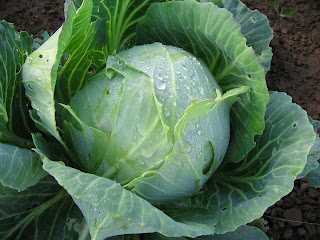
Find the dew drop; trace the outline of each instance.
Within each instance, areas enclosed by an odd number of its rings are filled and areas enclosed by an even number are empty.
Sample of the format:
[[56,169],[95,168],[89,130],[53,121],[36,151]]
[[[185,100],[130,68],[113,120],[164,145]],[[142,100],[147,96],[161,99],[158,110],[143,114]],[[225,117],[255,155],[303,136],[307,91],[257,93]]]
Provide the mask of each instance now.
[[170,111],[166,106],[164,109],[164,115],[168,117],[169,115],[170,117]]
[[27,63],[31,63],[33,58],[31,57],[27,57],[26,61]]
[[191,87],[187,84],[186,83],[185,87],[188,91],[190,88]]
[[156,75],[156,76],[159,80],[163,80],[163,76],[162,75],[160,72],[160,69],[159,71]]
[[190,142],[186,141],[184,141],[183,146],[186,152],[190,152],[192,148],[192,146]]
[[185,65],[183,64],[180,65],[180,66],[182,70],[186,71],[187,69]]
[[149,159],[153,156],[154,152],[149,149],[142,148],[141,151],[142,156],[147,159]]
[[192,97],[194,96],[190,93],[187,93],[187,97],[190,99],[194,98]]
[[166,88],[166,83],[164,81],[160,81],[156,84],[156,88],[160,90],[165,90]]
[[139,163],[142,167],[145,163],[144,161],[139,161]]
[[200,137],[201,134],[201,130],[197,130],[199,131],[197,132]]

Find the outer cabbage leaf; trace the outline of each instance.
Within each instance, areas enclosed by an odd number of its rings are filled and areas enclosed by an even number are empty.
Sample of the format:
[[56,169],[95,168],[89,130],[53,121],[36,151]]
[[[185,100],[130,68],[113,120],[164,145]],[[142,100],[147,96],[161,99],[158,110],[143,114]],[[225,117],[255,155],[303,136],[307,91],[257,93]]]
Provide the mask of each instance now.
[[221,9],[212,3],[198,3],[194,1],[178,1],[158,4],[152,4],[148,10],[145,17],[137,26],[137,38],[139,44],[149,43],[159,41],[165,44],[181,47],[204,61],[207,65],[218,83],[224,92],[237,87],[246,86],[250,86],[250,91],[240,96],[241,100],[235,103],[231,111],[232,127],[233,131],[231,140],[225,161],[232,162],[240,162],[255,145],[254,136],[262,133],[264,126],[264,119],[265,107],[268,102],[268,94],[265,79],[265,73],[258,60],[253,49],[246,45],[246,38],[243,37],[240,26],[234,19],[232,14],[225,9]]
[[77,11],[72,26],[69,30],[73,33],[63,50],[63,57],[60,62],[61,68],[58,74],[55,96],[58,101],[62,103],[67,104],[75,93],[79,91],[89,78],[105,66],[106,57],[104,52],[104,48],[106,43],[106,26],[105,19],[91,22],[91,18],[94,5],[91,0],[85,0]]
[[25,32],[18,33],[14,30],[13,25],[1,20],[0,25],[0,143],[0,182],[5,186],[21,191],[35,184],[46,174],[42,169],[39,157],[33,152],[29,150],[34,146],[31,140],[31,131],[35,129],[31,120],[28,116],[28,110],[27,105],[28,101],[24,93],[23,87],[21,83],[21,67],[28,53],[32,52],[32,38]]
[[38,155],[30,150],[26,149],[20,148],[16,146],[5,144],[0,143],[0,181],[4,186],[16,189],[19,191],[22,191],[26,189],[30,186],[34,185],[42,178],[47,174],[43,171],[41,161]]
[[209,221],[204,224],[186,221],[180,222],[175,221],[171,218],[145,200],[126,190],[117,183],[109,179],[86,173],[80,171],[49,160],[45,158],[43,167],[50,174],[54,176],[60,185],[64,187],[72,197],[81,210],[88,223],[92,240],[101,240],[111,236],[125,234],[158,232],[164,235],[173,237],[178,236],[187,236],[194,237],[204,235],[213,234],[215,220]]
[[[149,7],[152,2],[161,2],[161,0],[111,0],[93,0],[93,7],[91,19],[93,21],[99,21],[101,20],[106,22],[106,38],[105,36],[106,44],[106,50],[105,48],[106,55],[110,55],[114,53],[114,51],[118,53],[123,50],[131,47],[135,45],[136,32],[135,29],[136,25],[144,16],[145,11]],[[83,0],[72,0],[77,8],[81,7]]]
[[27,100],[25,96],[23,87],[21,84],[21,67],[26,58],[26,55],[32,51],[32,38],[25,32],[21,32],[19,33],[14,30],[13,24],[8,23],[5,21],[1,21],[0,24],[0,141],[22,147],[30,148],[31,144],[30,137],[30,133],[33,128],[31,121],[28,117]]
[[308,176],[308,174],[319,166],[318,160],[320,159],[320,138],[316,133],[316,139],[314,145],[312,146],[308,155],[308,158],[307,163],[303,171],[298,175],[297,179],[307,176]]
[[233,231],[239,226],[252,221],[262,216],[266,209],[275,203],[290,192],[293,188],[293,183],[297,176],[303,169],[306,163],[308,153],[315,140],[315,135],[312,126],[309,122],[305,111],[301,109],[298,105],[292,103],[291,98],[284,93],[279,93],[275,92],[271,94],[270,102],[267,107],[265,119],[266,127],[262,135],[255,138],[257,145],[242,162],[236,164],[232,163],[222,165],[215,174],[205,186],[203,193],[193,199],[194,206],[203,206],[213,212],[218,221],[216,228],[217,233],[224,233],[229,231]]
[[197,239],[202,240],[267,240],[269,239],[267,235],[262,231],[256,227],[248,226],[241,226],[234,231],[223,234],[217,234],[209,236],[205,236],[197,238]]
[[53,240],[57,239],[66,240],[75,240],[79,238],[79,233],[82,229],[81,222],[83,218],[81,213],[68,194],[58,185],[54,179],[50,177],[46,177],[39,181],[37,185],[31,187],[26,190],[21,192],[0,186],[0,238],[4,240],[9,239],[23,240],[28,239],[44,239]]
[[272,56],[272,50],[269,46],[270,42],[273,37],[273,31],[266,16],[262,14],[257,10],[251,10],[244,4],[239,0],[213,0],[211,1],[219,6],[219,7],[228,9],[232,13],[234,17],[241,26],[241,31],[244,36],[247,40],[247,45],[252,46],[258,58],[260,63],[264,68],[267,73],[270,69],[271,62]]
[[[223,234],[217,234],[198,237],[192,239],[203,240],[267,240],[269,239],[265,233],[256,227],[248,226],[244,225],[246,226],[241,226],[234,231]],[[187,240],[191,238],[179,237],[172,238],[170,237],[166,237],[160,234],[156,233],[152,234],[134,235],[124,235],[111,238],[109,239],[112,240],[141,240],[139,239],[148,240]]]
[[56,126],[54,95],[54,91],[56,83],[57,73],[60,59],[62,55],[64,47],[71,36],[71,29],[75,13],[75,9],[71,3],[68,9],[66,21],[48,40],[35,51],[27,57],[25,64],[23,66],[23,83],[25,87],[26,94],[29,98],[34,109],[30,114],[38,127],[45,132],[49,132],[53,136],[62,143],[62,141]]
[[310,172],[307,176],[307,180],[308,180],[310,186],[313,187],[319,188],[320,186],[320,165],[318,164],[317,168],[316,168],[311,171]]

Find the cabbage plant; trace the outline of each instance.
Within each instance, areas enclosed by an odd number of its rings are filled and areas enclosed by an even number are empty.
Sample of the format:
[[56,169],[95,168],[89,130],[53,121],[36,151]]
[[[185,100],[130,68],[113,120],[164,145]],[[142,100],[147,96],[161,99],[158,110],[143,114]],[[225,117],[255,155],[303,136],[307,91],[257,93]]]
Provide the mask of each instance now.
[[270,68],[272,52],[269,46],[273,34],[266,17],[257,11],[251,11],[239,0],[186,1],[86,0],[67,0],[65,4],[65,21],[59,29],[45,40],[34,39],[25,32],[16,32],[12,24],[2,21],[0,27],[1,132],[0,137],[0,189],[0,233],[1,239],[172,239],[257,239],[268,239],[261,230],[246,224],[261,217],[267,208],[292,191],[294,180],[318,169],[319,139],[316,133],[319,122],[308,119],[306,112],[293,102],[286,93],[268,91],[265,77]]

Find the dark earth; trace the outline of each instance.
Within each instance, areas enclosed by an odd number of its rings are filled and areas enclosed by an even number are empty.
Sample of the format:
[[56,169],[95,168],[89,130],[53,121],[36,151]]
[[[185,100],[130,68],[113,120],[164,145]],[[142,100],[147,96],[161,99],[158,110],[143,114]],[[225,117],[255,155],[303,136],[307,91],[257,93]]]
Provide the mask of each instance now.
[[[320,120],[320,46],[320,0],[300,0],[278,1],[287,3],[287,9],[288,13],[295,2],[297,11],[290,17],[280,17],[273,5],[274,0],[242,0],[251,9],[257,9],[269,18],[270,24],[274,31],[274,38],[271,43],[273,50],[273,57],[271,70],[267,75],[267,82],[270,90],[284,91],[291,95],[294,102],[300,105],[313,119]],[[268,209],[263,216],[266,233],[273,240],[287,239],[294,240],[315,240],[320,239],[320,190],[310,187],[305,179],[296,181],[293,191]],[[16,30],[24,30],[36,37],[40,37],[41,30],[53,32],[59,28],[64,20],[63,8],[64,0],[0,0],[0,20],[4,19],[15,24]]]

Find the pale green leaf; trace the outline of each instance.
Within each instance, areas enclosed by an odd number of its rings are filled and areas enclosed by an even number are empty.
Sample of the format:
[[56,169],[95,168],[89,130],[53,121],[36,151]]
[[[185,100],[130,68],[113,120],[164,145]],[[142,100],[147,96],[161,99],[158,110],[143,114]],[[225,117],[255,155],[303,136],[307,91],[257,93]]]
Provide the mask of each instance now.
[[224,92],[237,87],[246,86],[250,87],[250,91],[240,96],[241,100],[236,103],[231,110],[232,130],[232,135],[234,136],[231,140],[225,161],[232,162],[240,162],[255,145],[254,136],[262,133],[264,128],[264,118],[265,108],[269,98],[266,85],[264,70],[260,64],[253,49],[246,45],[246,38],[242,35],[240,26],[235,20],[230,12],[225,9],[221,9],[212,3],[198,3],[194,1],[175,1],[158,4],[152,4],[148,10],[145,18],[137,25],[137,36],[139,44],[150,43],[158,41],[163,43],[180,47],[193,54],[205,62],[223,91]]
[[220,8],[225,8],[233,14],[233,16],[241,26],[241,32],[247,40],[247,45],[252,46],[258,58],[260,63],[264,68],[267,73],[270,69],[271,62],[272,56],[272,50],[269,46],[270,42],[273,37],[273,31],[266,16],[262,14],[257,10],[251,10],[243,3],[239,0],[212,0],[213,3],[217,4]]
[[56,178],[59,184],[63,186],[73,198],[76,203],[80,208],[88,223],[92,240],[99,240],[116,235],[135,233],[139,233],[158,232],[164,235],[173,237],[178,236],[187,236],[194,237],[202,235],[214,234],[214,227],[210,224],[202,224],[194,222],[178,222],[169,217],[146,201],[140,198],[134,194],[128,191],[112,180],[81,172],[80,171],[49,160],[45,160],[43,168]]
[[230,129],[229,112],[232,105],[238,99],[237,96],[246,92],[249,88],[244,87],[231,90],[224,95],[213,99],[200,101],[194,100],[192,104],[186,111],[175,127],[174,135],[175,137],[175,143],[172,152],[166,157],[166,161],[159,169],[155,170],[146,171],[142,176],[135,179],[127,185],[134,192],[153,203],[160,204],[174,201],[174,200],[188,197],[199,192],[204,184],[221,164],[228,146]]
[[93,4],[91,0],[85,0],[79,9],[74,17],[73,24],[69,31],[73,32],[72,34],[64,49],[63,48],[64,59],[60,62],[61,66],[57,79],[56,91],[55,95],[58,101],[62,103],[67,104],[75,93],[79,91],[89,78],[105,66],[106,58],[104,51],[104,46],[106,43],[106,25],[105,20],[98,20],[94,22],[91,22],[92,11],[93,9]]
[[318,161],[320,158],[320,138],[317,134],[316,136],[316,139],[314,143],[309,152],[308,157],[307,163],[304,169],[297,177],[297,179],[304,178],[302,177],[308,176],[308,175],[312,170],[316,169],[319,165]]
[[256,227],[248,226],[241,226],[234,231],[223,234],[217,234],[209,236],[205,236],[197,238],[195,239],[202,240],[269,240],[268,236],[266,234]]
[[25,87],[26,94],[29,98],[34,109],[32,112],[32,118],[40,129],[49,133],[62,143],[59,133],[56,127],[54,92],[59,62],[66,44],[71,35],[70,29],[72,25],[75,13],[75,9],[70,5],[68,9],[67,19],[63,25],[42,45],[38,49],[28,56],[24,65],[23,66],[23,83]]
[[[99,73],[91,79],[89,83],[79,92],[72,98],[70,113],[74,110],[73,118],[67,118],[64,127],[69,146],[75,154],[74,160],[78,162],[85,171],[96,174],[100,176],[110,177],[114,180],[122,184],[127,183],[137,176],[143,174],[146,170],[153,169],[162,164],[165,158],[170,152],[173,145],[168,143],[164,125],[158,110],[160,104],[156,100],[152,87],[152,83],[147,75],[123,63],[122,66],[125,75],[122,75],[118,69],[115,76],[110,80],[104,72]],[[107,63],[107,70],[115,71],[117,68],[110,69],[114,59],[110,57]]]
[[8,187],[22,191],[26,189],[30,186],[34,185],[42,178],[47,174],[42,168],[42,163],[37,153],[27,149],[20,148],[16,146],[0,143],[0,181],[4,186]]
[[238,227],[261,217],[268,207],[274,204],[293,189],[294,181],[299,173],[302,171],[306,163],[309,150],[315,140],[315,134],[311,125],[308,120],[306,112],[297,105],[291,102],[291,98],[284,93],[273,92],[271,96],[267,109],[265,118],[266,126],[264,133],[260,136],[256,137],[257,146],[253,149],[243,161],[237,164],[224,164],[213,176],[205,186],[203,193],[194,198],[193,204],[210,209],[215,214],[218,221],[216,227],[217,233],[224,233],[229,231],[233,231]]

